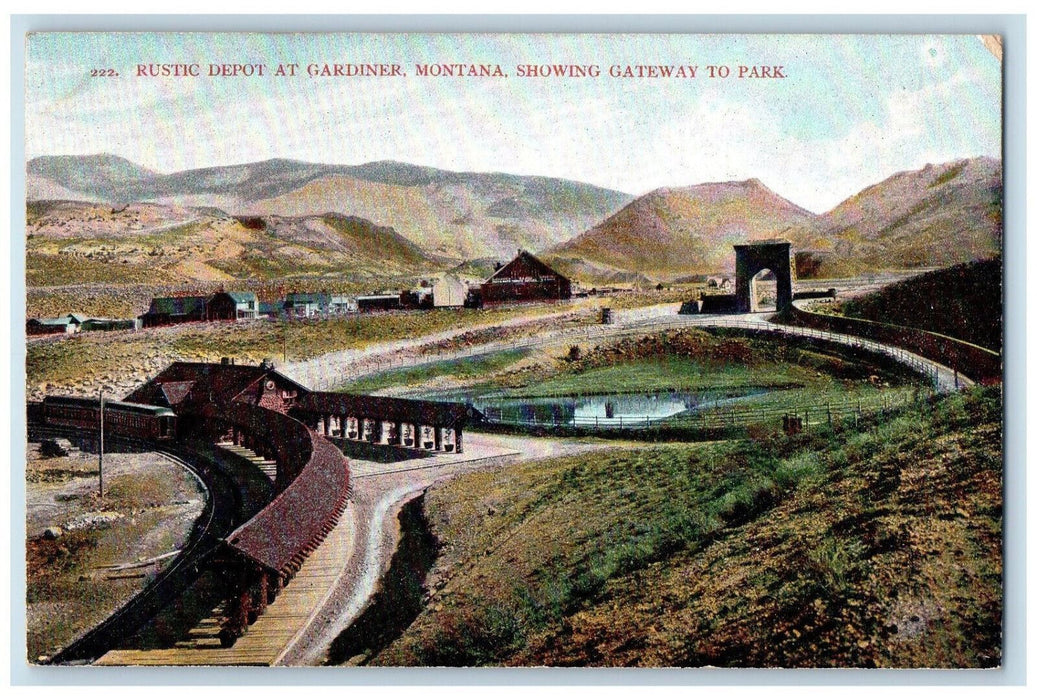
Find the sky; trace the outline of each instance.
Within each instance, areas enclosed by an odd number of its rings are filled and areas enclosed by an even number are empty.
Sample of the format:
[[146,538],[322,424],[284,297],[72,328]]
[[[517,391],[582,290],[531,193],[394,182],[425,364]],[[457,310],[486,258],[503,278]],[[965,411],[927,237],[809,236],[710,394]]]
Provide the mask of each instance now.
[[[577,180],[637,195],[659,188],[753,178],[802,207],[821,214],[867,186],[898,172],[965,157],[1001,155],[1001,64],[975,35],[620,35],[55,33],[30,35],[26,53],[26,156],[113,153],[160,172],[283,158],[342,165],[392,159],[450,170],[542,175]],[[404,77],[309,77],[307,65],[395,63]],[[505,78],[418,76],[419,65],[444,63],[501,65]],[[696,66],[696,78],[611,77],[611,66]],[[599,77],[519,77],[519,65],[597,65]],[[199,77],[138,77],[140,64],[198,64]],[[209,77],[210,64],[264,64],[266,76]],[[739,67],[780,66],[781,78],[738,78]],[[275,76],[278,64],[298,64],[297,76]],[[90,76],[92,70],[114,70],[119,76]]]

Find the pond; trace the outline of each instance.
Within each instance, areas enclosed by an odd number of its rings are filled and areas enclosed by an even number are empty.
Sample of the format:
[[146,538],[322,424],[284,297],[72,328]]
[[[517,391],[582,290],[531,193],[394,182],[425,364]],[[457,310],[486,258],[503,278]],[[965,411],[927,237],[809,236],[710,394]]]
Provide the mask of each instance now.
[[468,396],[453,396],[450,400],[464,400],[483,413],[490,422],[528,423],[581,426],[605,426],[642,425],[679,415],[716,407],[728,406],[774,390],[767,388],[743,388],[734,395],[730,392],[661,392],[587,395],[576,397],[509,398],[498,395]]

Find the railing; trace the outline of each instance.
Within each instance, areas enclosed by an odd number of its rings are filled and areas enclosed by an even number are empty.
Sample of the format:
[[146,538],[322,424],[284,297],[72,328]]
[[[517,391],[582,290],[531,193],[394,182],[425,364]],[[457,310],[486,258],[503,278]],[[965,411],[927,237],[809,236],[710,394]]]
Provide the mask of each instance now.
[[794,306],[788,319],[795,324],[816,329],[856,336],[903,348],[947,367],[978,382],[1000,381],[1003,369],[1001,355],[991,350],[944,335],[915,328],[881,323],[868,320],[835,316],[808,311]]
[[940,390],[947,390],[973,383],[964,376],[954,376],[953,371],[921,356],[897,346],[885,344],[850,334],[840,333],[818,328],[781,325],[765,321],[750,321],[738,318],[726,318],[721,316],[694,322],[689,325],[741,329],[760,334],[768,334],[784,337],[802,338],[840,345],[859,351],[881,355],[893,360],[927,378],[934,387]]
[[[317,382],[329,388],[339,386],[362,377],[395,369],[410,368],[513,350],[530,349],[567,343],[603,343],[620,337],[693,327],[716,327],[738,329],[783,337],[804,338],[834,343],[884,355],[905,365],[936,383],[940,378],[940,368],[933,363],[908,351],[821,329],[780,325],[764,321],[753,321],[738,317],[690,315],[674,316],[655,317],[623,324],[586,326],[582,328],[554,331],[540,335],[490,343],[457,350],[437,350],[429,348],[419,357],[393,356],[368,358],[364,361],[342,369],[337,375],[321,377]],[[960,382],[967,383],[963,376]]]

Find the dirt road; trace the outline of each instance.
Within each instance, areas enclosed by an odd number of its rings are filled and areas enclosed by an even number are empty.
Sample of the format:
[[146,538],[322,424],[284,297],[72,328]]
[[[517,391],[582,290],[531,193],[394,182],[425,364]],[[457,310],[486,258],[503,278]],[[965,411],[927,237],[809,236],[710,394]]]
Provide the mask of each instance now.
[[466,435],[466,455],[495,455],[473,461],[442,466],[394,465],[351,460],[354,475],[354,495],[345,515],[353,532],[348,551],[342,553],[343,568],[324,604],[314,611],[308,623],[278,659],[276,666],[320,665],[325,662],[330,645],[363,611],[375,592],[380,578],[388,568],[400,538],[398,515],[406,503],[436,483],[475,469],[504,469],[520,461],[567,455],[614,446],[614,443],[474,434]]

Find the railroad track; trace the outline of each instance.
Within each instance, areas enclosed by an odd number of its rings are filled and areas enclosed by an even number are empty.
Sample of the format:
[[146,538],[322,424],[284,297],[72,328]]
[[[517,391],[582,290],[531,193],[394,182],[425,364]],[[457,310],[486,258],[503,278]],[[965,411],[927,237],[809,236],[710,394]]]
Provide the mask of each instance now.
[[[175,451],[154,448],[153,451],[180,465],[197,476],[206,492],[206,505],[192,532],[190,540],[177,557],[165,567],[147,587],[104,621],[61,650],[49,660],[50,665],[93,661],[135,632],[178,596],[196,580],[209,557],[216,551],[223,537],[238,524],[240,509],[240,497],[233,481],[214,465],[206,464],[202,457],[187,450]],[[148,447],[141,441],[132,440],[136,447]],[[201,461],[202,465],[192,463],[192,458]]]

